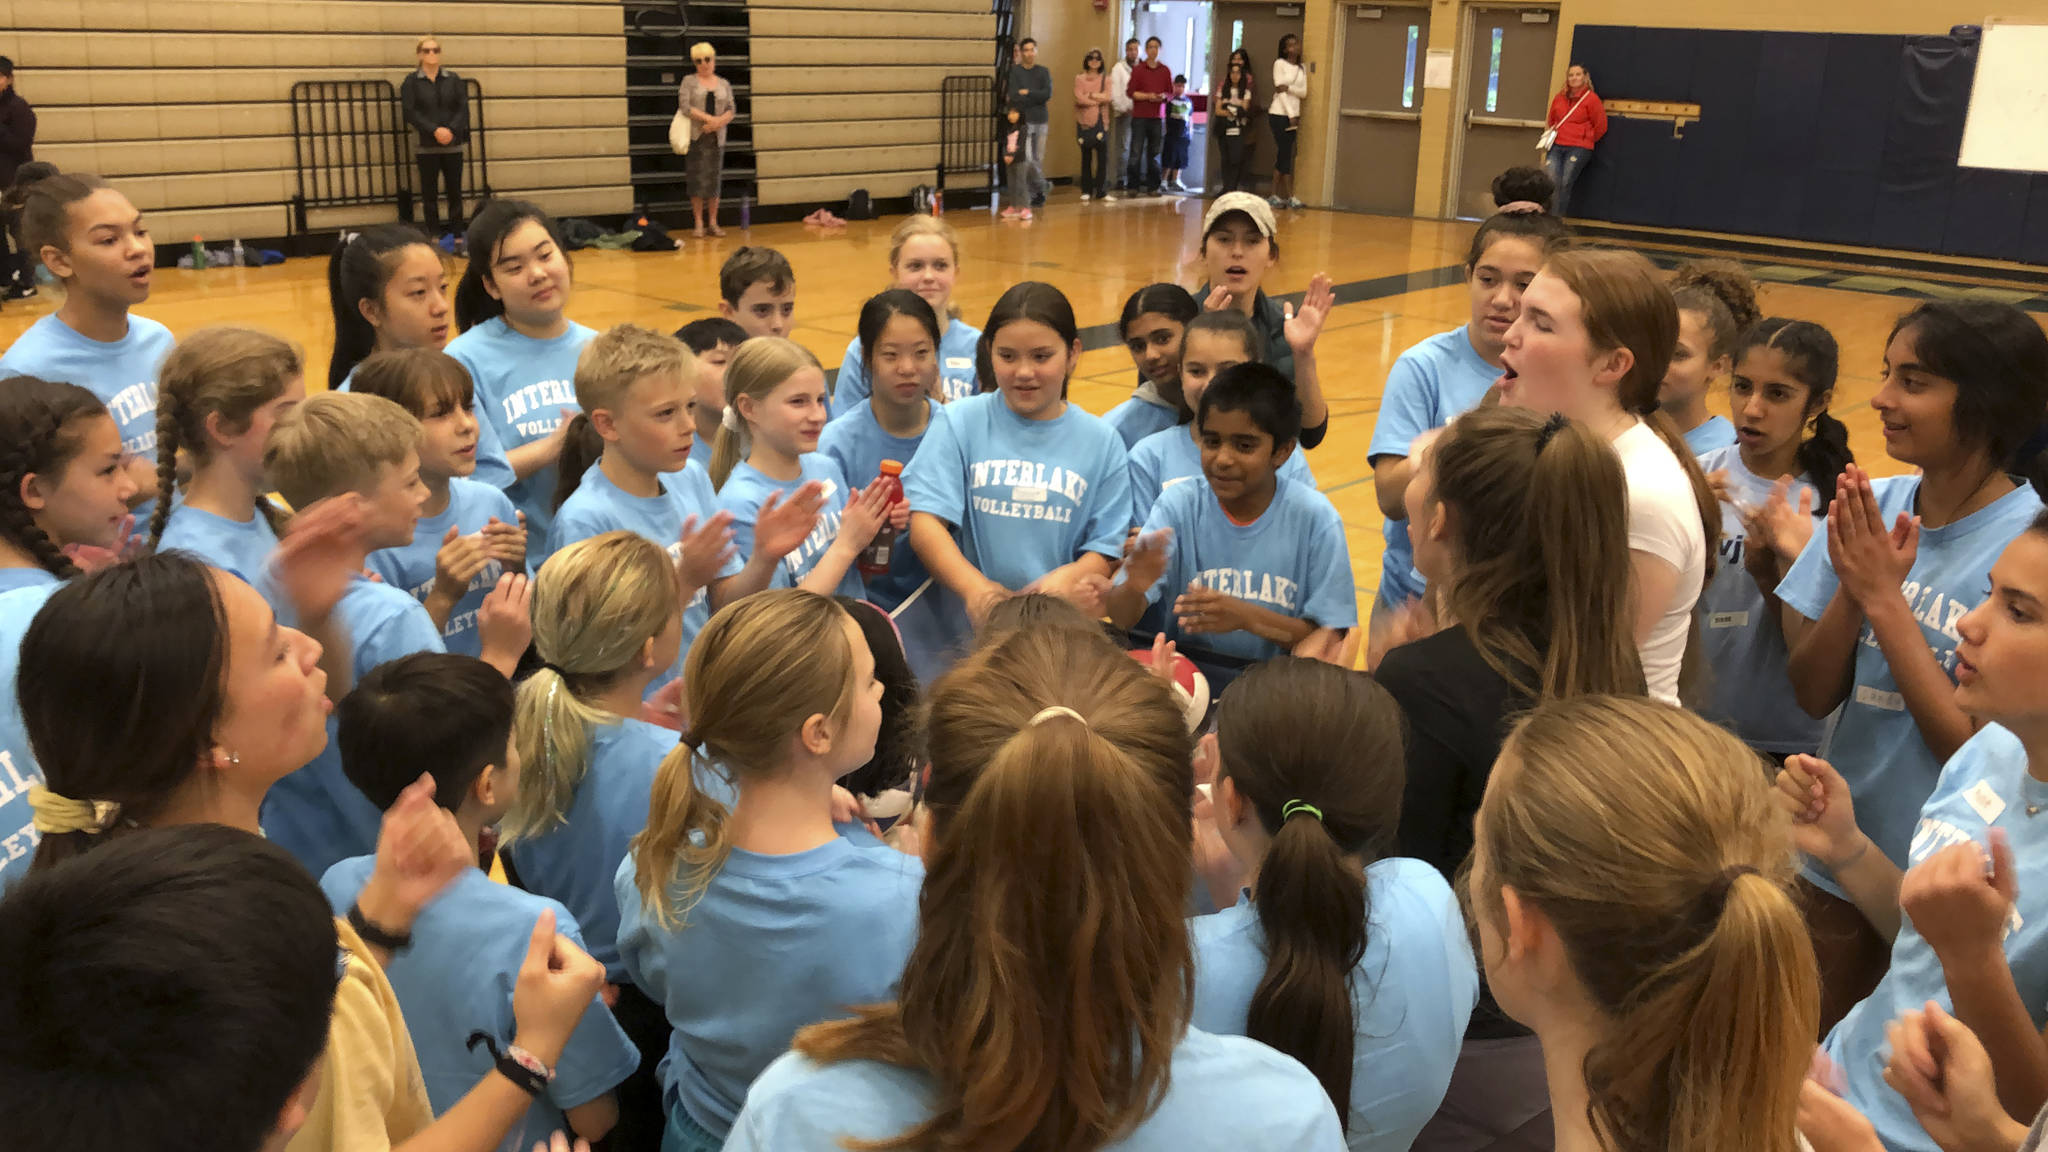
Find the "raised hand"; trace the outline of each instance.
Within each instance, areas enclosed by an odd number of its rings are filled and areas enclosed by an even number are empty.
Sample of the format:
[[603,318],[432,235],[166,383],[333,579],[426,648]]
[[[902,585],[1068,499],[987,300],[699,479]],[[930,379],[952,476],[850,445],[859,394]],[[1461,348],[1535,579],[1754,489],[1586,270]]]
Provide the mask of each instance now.
[[1285,321],[1283,331],[1288,346],[1299,357],[1311,352],[1335,303],[1332,279],[1326,274],[1318,273],[1312,280],[1299,307],[1288,305],[1284,306]]
[[605,983],[604,967],[566,937],[557,933],[552,909],[543,911],[536,920],[514,989],[513,1008],[517,1032],[515,1042],[549,1065],[554,1065],[572,1032]]
[[1923,1010],[1908,1011],[1887,1026],[1889,1058],[1883,1072],[1884,1081],[1905,1100],[1929,1136],[1946,1152],[2009,1152],[2019,1147],[2027,1128],[2013,1121],[1999,1101],[1993,1067],[1988,1052],[1975,1034],[1932,1000]]
[[488,661],[493,656],[514,666],[532,639],[531,584],[522,571],[503,573],[494,587],[485,596],[478,610],[477,624],[481,649]]
[[1856,824],[1849,787],[1832,765],[1814,756],[1797,755],[1789,756],[1776,777],[1778,807],[1792,817],[1794,847],[1833,870],[1853,862],[1872,846]]
[[1235,295],[1227,289],[1221,286],[1215,286],[1210,292],[1203,303],[1203,311],[1220,311],[1228,309],[1234,306]]
[[270,562],[273,577],[293,604],[302,623],[326,619],[357,574],[365,549],[363,503],[361,496],[346,494],[315,502],[294,517]]
[[738,551],[731,526],[731,513],[721,510],[699,525],[695,516],[687,517],[682,525],[676,571],[684,590],[694,597],[694,591],[708,587],[718,576],[726,564]]
[[1887,529],[1866,473],[1853,464],[1847,467],[1828,515],[1830,553],[1842,587],[1866,612],[1884,596],[1897,598],[1916,557],[1920,524],[1918,518],[1902,512]]
[[1244,611],[1247,606],[1244,601],[1203,586],[1196,582],[1191,582],[1187,591],[1177,598],[1173,609],[1181,630],[1196,634],[1216,634],[1250,629],[1250,622]]
[[471,536],[461,536],[459,527],[451,525],[443,537],[436,555],[435,591],[452,601],[459,600],[467,591],[472,581],[491,561],[485,537],[481,533]]
[[524,570],[529,539],[525,514],[515,510],[516,524],[506,524],[492,516],[481,531],[481,537],[488,557],[497,561],[508,570]]
[[755,527],[755,552],[778,560],[802,544],[816,526],[825,503],[825,482],[812,480],[792,492],[784,500],[782,492],[771,493],[757,512]]
[[834,543],[858,552],[868,547],[879,533],[884,524],[890,523],[894,487],[879,477],[865,488],[853,495],[842,514],[839,528]]
[[1150,533],[1142,533],[1130,538],[1125,559],[1120,571],[1118,582],[1141,592],[1150,588],[1163,577],[1169,558],[1173,533],[1171,528],[1163,528]]
[[1902,908],[1917,930],[1943,960],[2001,954],[2006,926],[2016,900],[2016,872],[2010,842],[2002,829],[1992,828],[1989,850],[1973,842],[1956,844],[1936,852],[1908,870],[1901,883],[1900,898]]
[[435,781],[425,774],[405,789],[383,815],[371,876],[358,900],[366,918],[381,929],[401,933],[409,930],[420,911],[458,877],[477,864],[477,849],[462,832],[451,811],[434,802]]

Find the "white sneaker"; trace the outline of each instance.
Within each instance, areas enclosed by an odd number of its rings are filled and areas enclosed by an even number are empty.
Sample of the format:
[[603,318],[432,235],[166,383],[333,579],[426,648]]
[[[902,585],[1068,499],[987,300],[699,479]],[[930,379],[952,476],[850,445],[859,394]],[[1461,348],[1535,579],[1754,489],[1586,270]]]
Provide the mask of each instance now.
[[1290,198],[1287,202],[1287,207],[1294,210],[1300,210],[1305,208],[1305,203],[1298,198]]
[[1090,202],[1093,198],[1090,194],[1084,193],[1080,196],[1081,202],[1086,203]]
[[1115,192],[1107,192],[1101,199],[1106,202],[1116,202],[1119,198]]

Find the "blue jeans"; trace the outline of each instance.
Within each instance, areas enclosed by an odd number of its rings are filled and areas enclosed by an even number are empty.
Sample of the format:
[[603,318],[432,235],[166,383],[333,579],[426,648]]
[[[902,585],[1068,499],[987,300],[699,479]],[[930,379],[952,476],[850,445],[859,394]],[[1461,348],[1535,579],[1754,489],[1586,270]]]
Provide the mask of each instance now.
[[1019,131],[1018,154],[1009,169],[1012,207],[1027,209],[1031,207],[1033,196],[1044,187],[1043,171],[1044,157],[1050,123],[1023,123],[1016,126]]
[[1159,189],[1162,183],[1161,157],[1164,135],[1164,118],[1150,119],[1133,117],[1131,124],[1131,139],[1127,171],[1127,183],[1132,189],[1150,191]]
[[1561,218],[1566,216],[1572,191],[1581,172],[1594,153],[1591,148],[1572,146],[1553,146],[1547,155],[1545,165],[1557,187],[1554,214]]

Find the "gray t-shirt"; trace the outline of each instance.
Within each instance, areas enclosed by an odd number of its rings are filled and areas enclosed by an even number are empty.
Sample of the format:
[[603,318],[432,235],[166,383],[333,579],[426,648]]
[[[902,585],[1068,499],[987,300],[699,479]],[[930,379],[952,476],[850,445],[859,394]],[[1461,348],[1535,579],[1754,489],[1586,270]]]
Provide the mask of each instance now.
[[2048,1140],[2048,1106],[2045,1106],[2037,1116],[2029,1133],[2018,1152],[2038,1152]]

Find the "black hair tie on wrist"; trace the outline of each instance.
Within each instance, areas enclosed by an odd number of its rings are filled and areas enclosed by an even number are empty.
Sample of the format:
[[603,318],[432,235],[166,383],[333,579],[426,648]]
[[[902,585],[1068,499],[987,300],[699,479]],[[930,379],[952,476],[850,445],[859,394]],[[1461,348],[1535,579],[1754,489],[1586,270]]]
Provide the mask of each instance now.
[[539,1098],[544,1094],[555,1075],[554,1071],[532,1054],[514,1044],[506,1045],[502,1051],[494,1038],[482,1030],[470,1032],[465,1048],[472,1051],[481,1043],[492,1056],[495,1069],[532,1097]]

